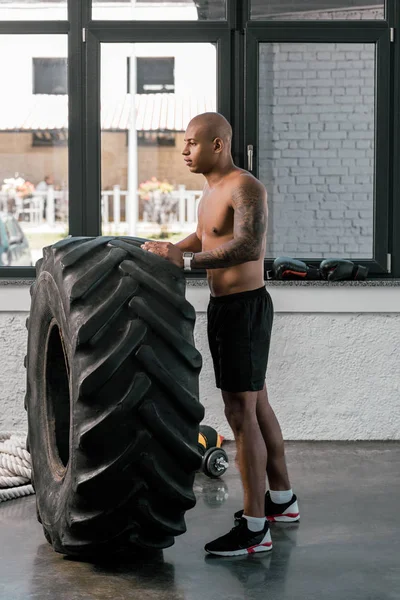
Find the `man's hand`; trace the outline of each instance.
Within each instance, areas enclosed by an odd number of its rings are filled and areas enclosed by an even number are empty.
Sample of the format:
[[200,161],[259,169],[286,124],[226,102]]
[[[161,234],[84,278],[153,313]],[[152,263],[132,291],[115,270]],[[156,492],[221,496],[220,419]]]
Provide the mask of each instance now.
[[153,242],[145,242],[141,247],[142,249],[147,251],[158,255],[174,264],[180,268],[183,268],[184,264],[182,251],[178,247],[173,244],[169,242],[161,242],[155,241]]

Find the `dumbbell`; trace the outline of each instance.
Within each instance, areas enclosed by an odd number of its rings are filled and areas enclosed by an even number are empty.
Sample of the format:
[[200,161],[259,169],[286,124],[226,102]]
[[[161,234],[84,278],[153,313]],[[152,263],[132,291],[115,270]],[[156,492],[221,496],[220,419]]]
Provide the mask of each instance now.
[[198,439],[198,447],[199,451],[202,456],[202,470],[209,478],[219,478],[224,474],[229,466],[229,460],[226,453],[221,446],[224,438],[217,433],[216,430],[211,427],[201,424]]

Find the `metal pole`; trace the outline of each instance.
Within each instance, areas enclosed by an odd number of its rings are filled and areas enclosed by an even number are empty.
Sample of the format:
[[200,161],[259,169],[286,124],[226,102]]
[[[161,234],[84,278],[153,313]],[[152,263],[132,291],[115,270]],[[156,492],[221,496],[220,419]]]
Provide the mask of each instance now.
[[[129,71],[130,91],[130,112],[128,138],[128,193],[126,199],[126,218],[128,226],[128,235],[135,236],[137,232],[138,215],[139,211],[138,196],[138,164],[137,141],[136,118],[136,98],[137,86],[136,63],[136,55],[135,44],[131,44],[130,67]],[[134,16],[134,12],[136,4],[136,0],[131,0],[132,19]]]
[[102,235],[104,235],[108,234],[109,224],[109,198],[108,194],[103,193],[102,196],[102,218],[103,228],[107,233]]
[[185,193],[185,189],[186,189],[185,185],[181,184],[182,185],[178,185],[179,195],[179,222],[181,227],[184,227],[186,220],[186,212]]
[[46,215],[46,219],[47,223],[50,227],[54,227],[55,223],[55,205],[54,186],[50,185],[47,190],[47,196]]
[[118,185],[114,185],[113,188],[113,213],[114,227],[117,234],[118,235],[119,234],[120,224],[120,216],[121,212],[120,205],[120,197],[121,199],[120,190],[120,186]]

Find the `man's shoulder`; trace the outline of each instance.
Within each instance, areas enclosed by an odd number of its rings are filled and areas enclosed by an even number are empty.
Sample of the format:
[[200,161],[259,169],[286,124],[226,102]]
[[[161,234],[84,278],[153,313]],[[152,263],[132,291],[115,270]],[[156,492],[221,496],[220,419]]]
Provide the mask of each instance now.
[[247,171],[242,169],[238,169],[233,175],[231,182],[231,187],[232,191],[240,194],[244,194],[259,195],[260,199],[266,197],[266,189],[262,182],[253,175]]
[[235,186],[249,186],[258,187],[261,189],[266,189],[263,183],[247,170],[237,168],[231,175],[230,179],[230,183]]

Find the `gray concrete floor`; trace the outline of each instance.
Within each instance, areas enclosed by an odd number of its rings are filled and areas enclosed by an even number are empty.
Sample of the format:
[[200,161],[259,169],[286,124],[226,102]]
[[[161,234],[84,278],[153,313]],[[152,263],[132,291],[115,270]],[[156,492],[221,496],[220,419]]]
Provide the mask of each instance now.
[[36,521],[34,496],[0,504],[0,600],[126,600],[135,598],[139,600],[240,600],[400,600],[400,468],[400,443],[287,443],[287,456],[293,486],[298,494],[302,519],[299,525],[272,525],[271,532],[274,546],[271,553],[235,558],[218,558],[204,555],[203,547],[207,541],[228,531],[232,524],[232,513],[243,505],[240,480],[233,461],[234,448],[232,443],[226,446],[231,458],[231,465],[223,480],[211,480],[202,475],[197,475],[195,491],[198,499],[196,507],[187,514],[188,532],[177,539],[173,547],[153,556],[129,557],[119,564],[99,565],[73,561],[54,552],[44,539],[40,525]]

